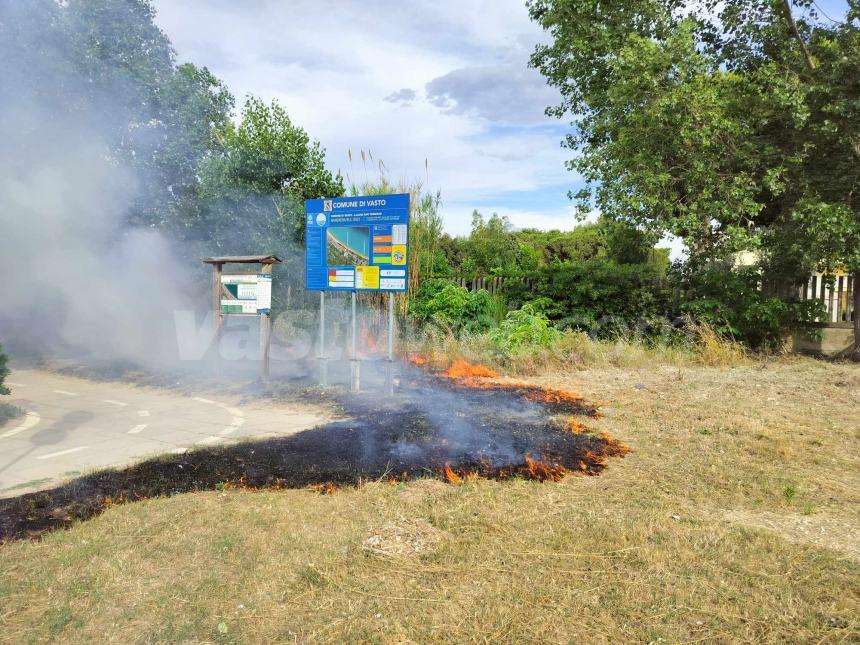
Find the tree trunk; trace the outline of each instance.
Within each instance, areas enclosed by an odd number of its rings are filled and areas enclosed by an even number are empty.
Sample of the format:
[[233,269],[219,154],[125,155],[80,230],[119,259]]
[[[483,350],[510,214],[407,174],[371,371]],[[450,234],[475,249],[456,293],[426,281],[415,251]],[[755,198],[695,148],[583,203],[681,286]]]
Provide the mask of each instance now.
[[853,292],[852,296],[853,306],[853,321],[854,343],[852,358],[855,361],[860,362],[860,270],[853,271]]

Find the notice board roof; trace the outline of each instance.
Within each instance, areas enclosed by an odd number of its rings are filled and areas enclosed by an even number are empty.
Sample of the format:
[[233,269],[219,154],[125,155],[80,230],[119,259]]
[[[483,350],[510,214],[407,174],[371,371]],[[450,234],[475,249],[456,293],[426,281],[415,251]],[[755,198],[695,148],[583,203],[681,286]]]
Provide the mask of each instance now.
[[283,261],[273,254],[268,255],[246,256],[220,256],[205,258],[202,262],[210,264],[237,263],[250,263],[271,264],[280,263]]

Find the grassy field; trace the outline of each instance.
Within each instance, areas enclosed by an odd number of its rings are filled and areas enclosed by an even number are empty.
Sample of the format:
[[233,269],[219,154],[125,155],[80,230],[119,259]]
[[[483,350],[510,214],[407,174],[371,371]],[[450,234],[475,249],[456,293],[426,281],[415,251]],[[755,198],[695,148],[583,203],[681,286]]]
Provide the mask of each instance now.
[[470,641],[697,642],[859,642],[860,626],[860,367],[798,359],[750,360],[737,367],[599,367],[532,377],[539,384],[572,388],[606,404],[606,417],[590,424],[617,437],[635,450],[624,459],[612,459],[602,476],[569,478],[559,483],[471,481],[456,487],[432,479],[396,485],[374,484],[324,495],[302,490],[279,492],[221,491],[120,505],[68,531],[50,534],[38,542],[15,542],[0,546],[0,640],[14,643],[52,640],[114,642]]

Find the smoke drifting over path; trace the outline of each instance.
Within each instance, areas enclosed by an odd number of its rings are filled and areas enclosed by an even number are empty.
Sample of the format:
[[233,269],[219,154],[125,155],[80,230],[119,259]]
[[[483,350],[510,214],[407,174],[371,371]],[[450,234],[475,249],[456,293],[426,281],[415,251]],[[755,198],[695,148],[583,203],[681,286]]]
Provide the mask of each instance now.
[[141,175],[117,155],[117,136],[139,137],[147,126],[128,110],[128,91],[122,101],[112,99],[133,83],[122,68],[100,69],[100,90],[93,90],[93,78],[69,59],[69,34],[50,22],[65,10],[56,2],[0,3],[0,170],[0,275],[4,276],[0,308],[0,341],[11,351],[124,359],[151,365],[177,357],[173,310],[193,308],[192,290],[182,281],[190,268],[177,262],[169,241],[156,231],[127,226],[129,209],[141,193]]

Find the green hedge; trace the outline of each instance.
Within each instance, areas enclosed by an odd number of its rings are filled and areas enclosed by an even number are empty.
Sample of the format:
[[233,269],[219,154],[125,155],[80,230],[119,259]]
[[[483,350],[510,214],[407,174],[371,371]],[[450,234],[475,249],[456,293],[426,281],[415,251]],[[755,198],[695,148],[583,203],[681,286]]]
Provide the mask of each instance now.
[[531,285],[513,280],[505,282],[504,291],[511,308],[518,308],[529,301],[559,327],[593,330],[597,325],[608,329],[612,325],[630,325],[659,316],[664,316],[669,312],[670,292],[658,268],[647,264],[619,264],[602,258],[550,266],[529,274]]

